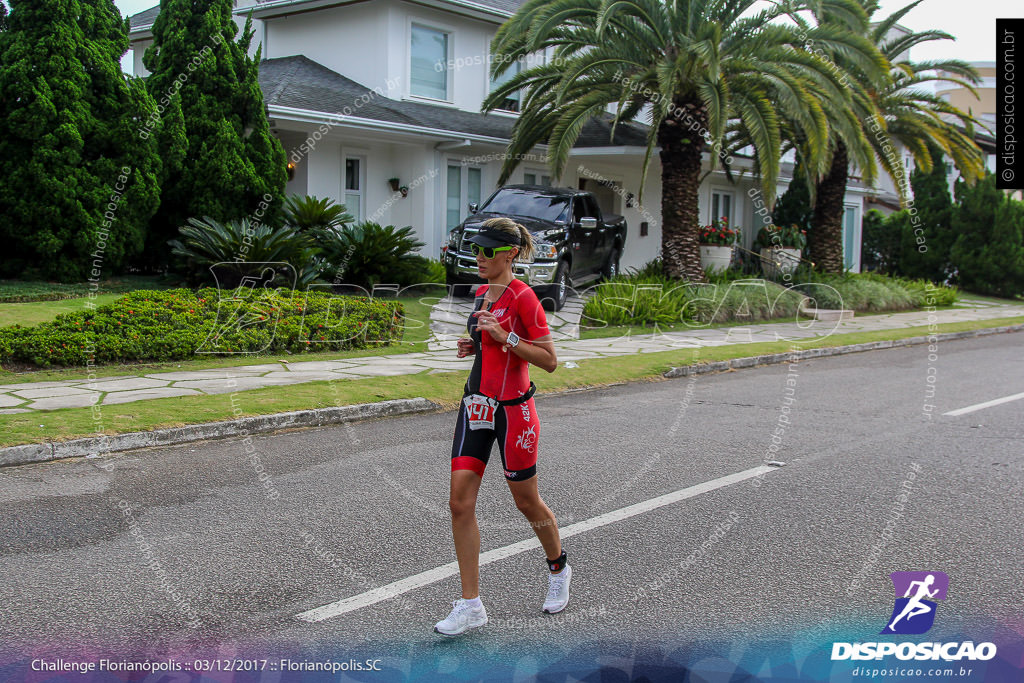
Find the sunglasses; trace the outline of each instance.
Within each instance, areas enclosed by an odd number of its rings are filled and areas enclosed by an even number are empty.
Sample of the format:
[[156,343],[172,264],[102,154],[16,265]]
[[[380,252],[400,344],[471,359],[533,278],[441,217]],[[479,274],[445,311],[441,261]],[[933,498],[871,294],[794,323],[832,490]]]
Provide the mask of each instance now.
[[510,250],[514,248],[513,246],[507,246],[495,248],[496,247],[482,247],[475,243],[470,243],[471,250],[474,256],[480,255],[481,251],[486,259],[493,259],[498,252]]

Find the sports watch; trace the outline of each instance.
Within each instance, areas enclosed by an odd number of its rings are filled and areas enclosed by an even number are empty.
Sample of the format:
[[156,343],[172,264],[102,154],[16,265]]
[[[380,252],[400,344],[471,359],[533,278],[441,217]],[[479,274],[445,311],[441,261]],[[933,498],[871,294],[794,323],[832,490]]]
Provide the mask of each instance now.
[[514,332],[510,331],[508,335],[505,343],[502,350],[507,352],[508,348],[513,348],[517,346],[520,341],[520,337]]

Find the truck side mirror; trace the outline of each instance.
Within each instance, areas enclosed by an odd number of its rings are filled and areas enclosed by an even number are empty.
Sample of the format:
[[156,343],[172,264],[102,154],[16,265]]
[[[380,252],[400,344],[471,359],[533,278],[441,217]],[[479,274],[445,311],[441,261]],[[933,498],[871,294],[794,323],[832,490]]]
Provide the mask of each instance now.
[[476,202],[472,202],[468,203],[468,208],[470,212],[475,214],[478,210],[478,203]]
[[580,227],[586,229],[593,229],[597,227],[597,219],[593,217],[582,217],[580,220]]

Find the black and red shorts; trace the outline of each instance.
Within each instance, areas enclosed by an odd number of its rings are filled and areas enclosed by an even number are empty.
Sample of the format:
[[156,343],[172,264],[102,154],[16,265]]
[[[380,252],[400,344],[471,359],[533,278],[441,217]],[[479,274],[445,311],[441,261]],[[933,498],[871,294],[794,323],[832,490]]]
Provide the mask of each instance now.
[[461,404],[455,430],[451,460],[451,471],[466,469],[471,470],[482,476],[491,453],[493,444],[497,441],[506,479],[510,481],[523,481],[535,476],[538,450],[539,422],[533,397],[516,405],[498,406],[494,409],[493,429],[472,429],[468,428],[467,405],[464,400]]

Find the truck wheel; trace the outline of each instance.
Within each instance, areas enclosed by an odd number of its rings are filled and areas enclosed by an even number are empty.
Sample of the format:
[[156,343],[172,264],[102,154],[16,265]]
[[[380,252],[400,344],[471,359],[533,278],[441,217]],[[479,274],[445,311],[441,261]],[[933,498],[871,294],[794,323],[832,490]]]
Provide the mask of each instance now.
[[554,284],[550,286],[545,297],[542,302],[548,310],[557,312],[562,309],[567,299],[569,286],[568,263],[562,260],[558,266],[554,280]]
[[620,271],[620,262],[621,252],[618,248],[614,248],[609,256],[608,260],[602,270],[602,278],[605,280],[609,280],[617,276]]

